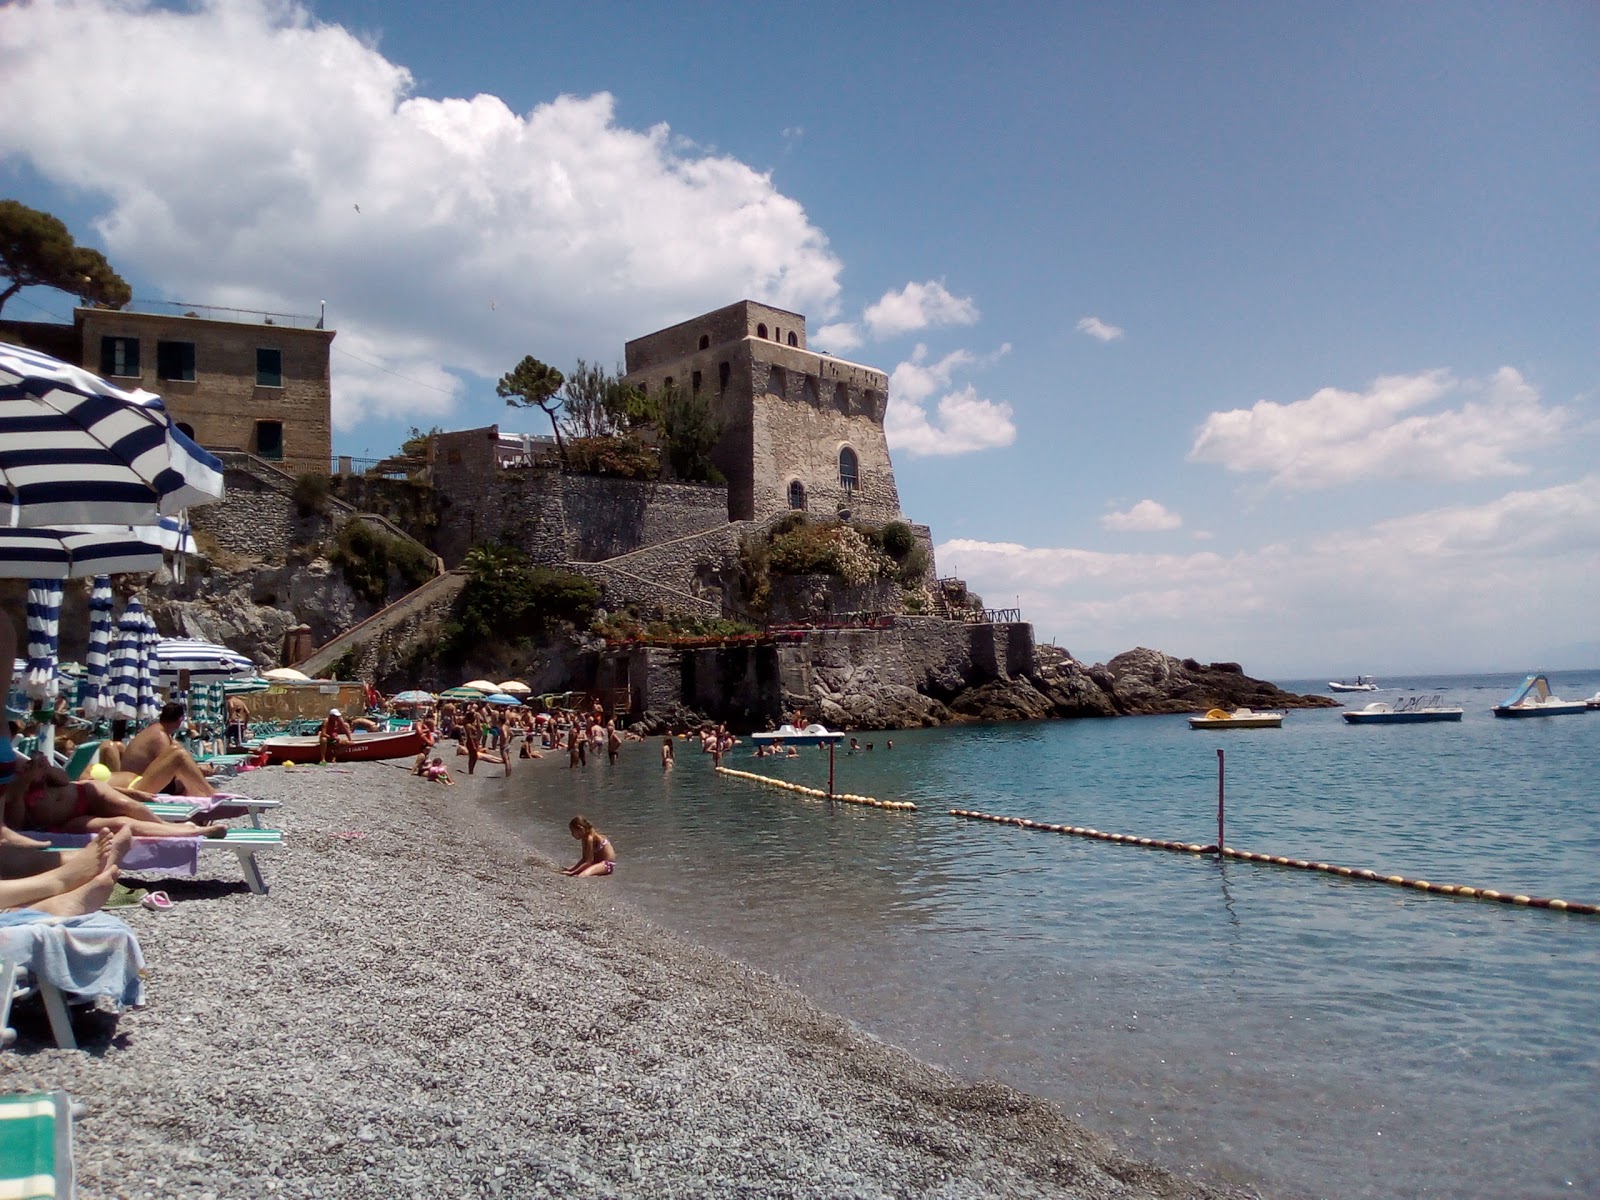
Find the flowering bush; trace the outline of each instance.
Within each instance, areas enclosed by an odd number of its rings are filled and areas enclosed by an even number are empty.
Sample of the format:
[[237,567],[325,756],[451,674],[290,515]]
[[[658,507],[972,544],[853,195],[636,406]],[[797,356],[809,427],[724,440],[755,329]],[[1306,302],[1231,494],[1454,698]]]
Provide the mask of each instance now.
[[852,586],[860,586],[879,578],[893,575],[898,567],[891,558],[875,547],[855,528],[839,522],[790,522],[783,532],[775,532],[768,550],[768,561],[771,571],[780,574],[816,573],[836,576]]

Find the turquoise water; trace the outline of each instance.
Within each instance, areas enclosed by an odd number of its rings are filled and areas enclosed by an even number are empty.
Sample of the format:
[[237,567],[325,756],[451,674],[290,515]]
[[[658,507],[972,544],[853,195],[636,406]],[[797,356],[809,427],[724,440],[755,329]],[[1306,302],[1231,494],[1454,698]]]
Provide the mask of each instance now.
[[[1302,872],[1140,849],[956,820],[945,809],[970,808],[1148,836],[1214,842],[1218,748],[1225,749],[1230,845],[1499,890],[1600,902],[1600,713],[1522,721],[1493,720],[1488,711],[1521,677],[1396,680],[1378,699],[1439,690],[1468,709],[1463,723],[1353,728],[1334,711],[1293,711],[1280,731],[1191,732],[1181,717],[961,727],[864,736],[875,750],[838,757],[839,789],[919,803],[915,815],[830,805],[713,775],[709,759],[680,742],[677,770],[661,772],[656,743],[628,744],[620,765],[559,774],[563,786],[537,790],[515,776],[495,804],[548,854],[576,856],[564,821],[580,810],[613,838],[622,868],[602,885],[663,925],[783,977],[873,1034],[958,1073],[997,1078],[1056,1101],[1079,1121],[1170,1167],[1283,1195],[1401,1197],[1600,1196],[1600,1011],[1600,919],[1437,897]],[[754,760],[742,745],[728,765],[821,785],[827,757],[811,749],[799,760]],[[1554,692],[1569,699],[1600,691],[1600,673],[1552,675]]]

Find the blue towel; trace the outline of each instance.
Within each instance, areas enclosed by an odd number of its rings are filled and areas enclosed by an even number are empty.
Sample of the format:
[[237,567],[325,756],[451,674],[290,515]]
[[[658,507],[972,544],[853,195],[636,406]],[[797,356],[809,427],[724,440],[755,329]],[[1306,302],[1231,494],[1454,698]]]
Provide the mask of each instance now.
[[119,1010],[144,1004],[144,959],[134,931],[122,920],[103,911],[75,917],[57,917],[32,909],[0,911],[0,956],[16,959],[38,979],[48,982],[70,996],[86,998],[108,997]]

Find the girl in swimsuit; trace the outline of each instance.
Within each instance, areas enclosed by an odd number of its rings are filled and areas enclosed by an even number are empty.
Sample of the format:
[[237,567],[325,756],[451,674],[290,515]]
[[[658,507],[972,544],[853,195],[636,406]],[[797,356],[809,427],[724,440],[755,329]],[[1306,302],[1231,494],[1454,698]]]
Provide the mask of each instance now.
[[17,829],[82,833],[94,833],[104,829],[115,833],[126,827],[136,837],[223,837],[227,829],[220,825],[205,826],[162,821],[139,799],[154,800],[149,794],[129,793],[96,781],[71,782],[62,771],[37,759],[21,767],[5,792],[4,824]]
[[610,875],[614,872],[616,865],[616,854],[608,839],[580,815],[573,818],[568,826],[573,837],[580,840],[583,848],[580,860],[571,867],[564,869],[563,873],[575,877]]

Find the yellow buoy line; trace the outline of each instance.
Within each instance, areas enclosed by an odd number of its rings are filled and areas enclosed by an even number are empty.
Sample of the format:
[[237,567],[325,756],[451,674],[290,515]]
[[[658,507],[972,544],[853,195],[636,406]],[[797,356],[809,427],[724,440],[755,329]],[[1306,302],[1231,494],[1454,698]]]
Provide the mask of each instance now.
[[[1372,870],[1352,868],[1327,863],[1252,852],[1224,846],[1220,853],[1226,858],[1325,873],[1340,877],[1384,884],[1432,894],[1487,900],[1523,907],[1539,908],[1584,915],[1600,915],[1600,904],[1589,904],[1460,885],[1443,884],[1397,875],[1384,875]],[[978,820],[1035,830],[1192,854],[1217,853],[1217,846],[1149,838],[1106,832],[1090,828],[1038,822],[1028,819],[951,808],[950,815],[969,820]]]
[[[717,773],[742,779],[815,798],[824,799],[830,798],[826,791],[750,772],[724,767],[716,767]],[[916,803],[907,801],[885,801],[870,797],[848,793],[834,793],[830,799],[839,802],[897,811],[917,811]]]

